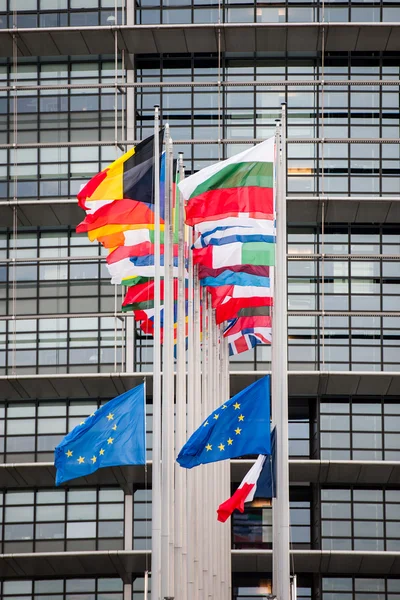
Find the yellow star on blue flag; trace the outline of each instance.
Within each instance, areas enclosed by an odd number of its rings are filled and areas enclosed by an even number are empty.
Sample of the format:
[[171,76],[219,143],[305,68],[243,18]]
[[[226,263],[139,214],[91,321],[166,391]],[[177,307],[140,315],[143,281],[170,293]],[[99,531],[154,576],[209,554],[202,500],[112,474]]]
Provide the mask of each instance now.
[[267,376],[250,385],[210,414],[184,445],[177,458],[177,462],[184,468],[190,468],[203,464],[247,455],[260,454],[269,455],[271,451],[270,424],[270,377]]
[[73,429],[60,443],[55,449],[56,485],[72,479],[90,474],[102,467],[112,466],[145,464],[146,460],[145,429],[145,392],[144,383],[111,400]]

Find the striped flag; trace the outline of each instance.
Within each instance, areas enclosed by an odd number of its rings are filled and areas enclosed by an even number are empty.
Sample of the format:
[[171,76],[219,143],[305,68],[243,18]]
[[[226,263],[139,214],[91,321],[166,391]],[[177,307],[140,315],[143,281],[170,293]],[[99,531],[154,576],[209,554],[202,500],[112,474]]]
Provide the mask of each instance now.
[[186,212],[186,223],[192,226],[208,220],[216,220],[229,217],[237,217],[246,212],[247,217],[255,218],[259,215],[268,215],[272,220],[274,211],[273,202],[274,148],[274,138],[270,138],[264,142],[253,147],[226,160],[210,166],[187,178],[178,185],[183,195],[188,201]]

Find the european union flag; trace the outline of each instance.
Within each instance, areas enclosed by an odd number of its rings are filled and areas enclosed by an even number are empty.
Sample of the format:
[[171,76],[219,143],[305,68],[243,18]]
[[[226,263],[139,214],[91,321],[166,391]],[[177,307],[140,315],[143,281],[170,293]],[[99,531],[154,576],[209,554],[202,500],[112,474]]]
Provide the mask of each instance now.
[[70,432],[55,449],[56,485],[81,476],[85,476],[103,467],[125,465],[145,464],[145,392],[144,383],[115,398],[90,415]]
[[191,468],[198,465],[246,455],[261,454],[269,455],[271,451],[270,424],[270,376],[266,376],[243,390],[221,406],[211,414],[193,434],[180,451],[176,461],[184,468]]

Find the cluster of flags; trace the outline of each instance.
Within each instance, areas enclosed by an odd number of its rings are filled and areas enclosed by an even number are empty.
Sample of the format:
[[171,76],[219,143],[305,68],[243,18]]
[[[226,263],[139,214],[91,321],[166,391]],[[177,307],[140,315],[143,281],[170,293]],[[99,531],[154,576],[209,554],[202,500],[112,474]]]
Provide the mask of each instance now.
[[[144,333],[151,333],[154,319],[154,236],[155,224],[154,201],[154,177],[155,151],[160,153],[160,171],[161,205],[160,234],[161,274],[164,274],[164,223],[163,218],[165,206],[165,154],[162,150],[163,137],[161,129],[159,149],[154,149],[154,136],[151,136],[123,155],[91,179],[78,194],[79,205],[86,211],[86,218],[75,228],[78,233],[87,233],[90,241],[97,241],[108,250],[107,265],[112,284],[121,284],[128,287],[122,305],[122,312],[133,311]],[[174,264],[176,272],[178,250],[176,242],[173,247]],[[163,303],[163,287],[160,294]],[[175,300],[178,293],[175,288]]]
[[[273,303],[275,248],[274,166],[274,137],[226,160],[212,165],[181,181],[177,171],[173,197],[173,276],[178,277],[178,229],[184,226],[177,221],[179,196],[177,185],[186,201],[186,224],[194,229],[192,256],[201,285],[208,290],[211,303],[215,311],[217,324],[227,323],[223,335],[227,338],[230,355],[238,354],[261,344],[271,344],[271,307]],[[149,334],[153,332],[154,312],[154,234],[155,225],[154,202],[154,156],[157,151],[160,156],[160,234],[161,278],[164,273],[164,224],[166,159],[162,151],[163,135],[161,129],[160,148],[154,148],[154,135],[148,138],[126,153],[90,180],[78,194],[79,205],[86,211],[86,218],[77,226],[77,232],[86,232],[91,241],[97,241],[108,249],[107,264],[112,283],[125,285],[127,289],[121,311],[132,311],[143,332]],[[177,287],[175,278],[174,303],[176,308]],[[163,281],[160,292],[163,305]]]
[[[91,179],[78,194],[78,202],[87,215],[76,229],[108,249],[107,264],[112,283],[125,285],[126,289],[121,311],[132,311],[143,332],[152,335],[154,331],[155,301],[155,228],[160,228],[160,258],[161,342],[163,342],[163,326],[172,310],[175,324],[174,342],[177,337],[178,296],[186,305],[186,337],[189,305],[188,265],[189,253],[185,241],[184,259],[184,286],[178,285],[179,233],[186,226],[178,219],[180,198],[185,199],[186,223],[193,230],[191,255],[195,276],[207,291],[207,303],[215,310],[216,324],[220,326],[231,355],[242,353],[260,344],[270,344],[272,337],[271,312],[274,299],[274,274],[276,231],[274,189],[274,168],[275,142],[272,138],[224,161],[216,163],[181,181],[175,162],[176,178],[171,186],[170,166],[163,150],[163,129],[156,148],[154,135],[141,142]],[[233,497],[221,505],[218,511],[218,520],[225,521],[235,508],[243,511],[244,503],[260,494],[273,497],[273,460],[271,456],[270,417],[270,381],[268,377],[258,381],[211,413],[180,451],[177,461],[185,468],[236,457],[259,454],[259,458]],[[107,404],[92,415],[70,433],[56,449],[57,484],[90,473],[103,466],[145,463],[144,387],[139,387]],[[157,177],[160,182],[160,223],[155,222],[154,183]],[[171,243],[170,264],[164,264],[164,244]],[[172,293],[173,303],[163,304],[168,289]],[[167,278],[170,272],[174,277],[170,289]],[[160,173],[155,172],[155,164],[160,165]]]
[[[270,434],[270,376],[266,376],[247,387],[211,413],[192,435],[180,451],[176,460],[180,466],[189,469],[200,465],[243,456],[260,454],[257,460],[231,498],[221,504],[217,511],[219,521],[225,522],[235,509],[244,512],[244,504],[256,498],[272,498],[275,494],[274,455],[274,433]],[[88,475],[103,467],[146,464],[145,417],[145,387],[144,383],[110,401],[91,414],[71,431],[55,449],[56,486],[72,479]]]
[[[78,194],[79,205],[86,211],[86,218],[76,228],[78,233],[86,232],[91,241],[98,241],[103,247],[108,249],[107,264],[112,284],[122,284],[128,288],[123,302],[122,311],[135,311],[135,317],[145,332],[149,332],[154,316],[154,234],[155,224],[154,201],[154,174],[155,153],[159,153],[161,160],[160,178],[165,176],[165,155],[162,151],[163,137],[161,133],[159,149],[154,147],[154,136],[150,136],[119,158],[89,181]],[[161,217],[161,244],[163,244],[163,235],[164,223]],[[161,245],[161,259],[163,262],[163,245]]]
[[273,303],[273,293],[276,233],[274,199],[274,137],[226,160],[209,166],[179,183],[179,187],[186,201],[186,223],[194,229],[193,261],[198,267],[198,275],[201,285],[207,288],[216,317],[217,324],[228,323],[223,335],[228,339],[230,355],[238,354],[261,344],[271,344],[271,307]]

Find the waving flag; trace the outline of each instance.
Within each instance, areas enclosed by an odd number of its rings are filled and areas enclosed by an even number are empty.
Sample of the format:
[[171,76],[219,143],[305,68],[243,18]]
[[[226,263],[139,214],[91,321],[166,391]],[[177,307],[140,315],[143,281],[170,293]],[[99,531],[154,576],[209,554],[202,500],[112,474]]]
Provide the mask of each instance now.
[[218,277],[226,272],[243,273],[254,275],[261,277],[270,277],[270,266],[248,265],[233,265],[228,268],[224,267],[215,269],[200,264],[198,267],[198,271],[199,279],[201,280],[206,277],[214,278]]
[[86,418],[67,435],[55,449],[56,485],[72,479],[90,474],[102,467],[111,466],[145,464],[145,392],[144,383],[113,399]]
[[271,344],[272,338],[272,325],[270,316],[250,316],[246,317],[242,316],[233,321],[225,330],[223,336],[228,339],[229,351],[229,356],[236,355],[249,350],[260,344]]
[[227,269],[222,272],[221,274],[216,277],[206,277],[200,280],[200,284],[203,286],[220,288],[218,287],[222,286],[232,285],[239,286],[268,287],[270,287],[270,281],[269,277],[263,277],[242,272],[237,272]]
[[199,222],[237,216],[243,213],[268,215],[273,219],[273,173],[274,151],[274,137],[226,160],[210,166],[187,178],[178,185],[184,197],[188,201],[186,213],[186,223],[192,226]]
[[233,226],[216,227],[212,230],[204,234],[200,235],[198,239],[194,242],[193,248],[200,248],[212,245],[222,245],[231,244],[237,242],[245,243],[254,242],[260,242],[275,243],[276,239],[275,221],[263,221],[271,226],[267,227],[251,226],[250,227],[240,226]]
[[[78,194],[79,205],[84,209],[90,209],[90,203],[98,201],[103,202],[127,199],[136,200],[147,203],[153,204],[154,152],[154,136],[150,136],[116,160],[90,180]],[[161,153],[163,138],[162,132],[160,138],[160,148],[157,150]]]
[[205,248],[193,250],[193,256],[194,264],[201,264],[210,268],[227,268],[237,265],[248,265],[273,266],[275,262],[275,244],[261,243],[243,243],[238,242],[223,246],[209,246]]
[[259,455],[256,461],[244,478],[232,497],[220,505],[217,511],[218,517],[218,521],[225,522],[232,514],[235,510],[239,510],[242,514],[245,509],[245,503],[249,503],[256,499],[269,499],[276,497],[275,484],[276,478],[275,474],[276,468],[275,445],[275,428],[271,434],[271,454],[267,456],[263,455]]
[[210,414],[189,439],[178,454],[177,461],[183,468],[190,468],[203,464],[241,456],[261,453],[270,454],[270,437],[268,433],[270,426],[270,377],[267,376],[250,385]]

